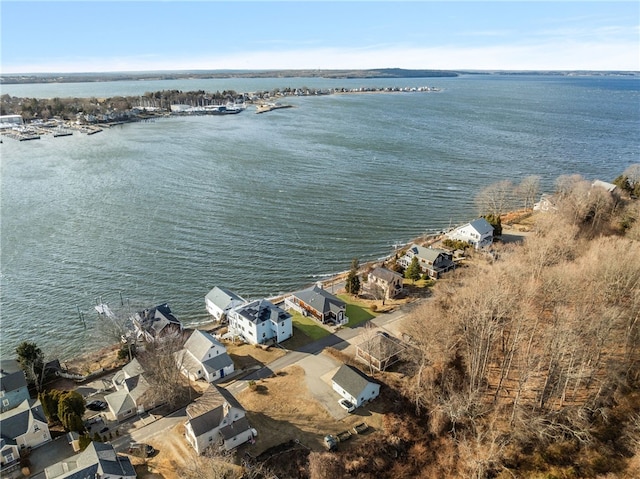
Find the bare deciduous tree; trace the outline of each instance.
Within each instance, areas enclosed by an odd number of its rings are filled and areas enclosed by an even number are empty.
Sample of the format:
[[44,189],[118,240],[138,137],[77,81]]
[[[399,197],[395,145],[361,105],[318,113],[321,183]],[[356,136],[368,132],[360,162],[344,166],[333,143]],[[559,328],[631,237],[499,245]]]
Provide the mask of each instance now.
[[513,207],[514,186],[510,180],[504,180],[492,184],[482,189],[476,197],[476,203],[479,209],[480,215],[492,215],[498,217]]
[[540,181],[541,177],[537,175],[531,175],[524,178],[515,190],[515,195],[520,201],[524,209],[528,209],[532,208],[537,198],[540,187]]
[[183,334],[167,335],[151,343],[146,343],[144,351],[139,354],[138,358],[145,371],[145,378],[150,382],[152,395],[157,402],[166,402],[171,409],[188,399],[191,391],[188,380],[181,372],[181,362],[183,355],[179,354],[184,344]]

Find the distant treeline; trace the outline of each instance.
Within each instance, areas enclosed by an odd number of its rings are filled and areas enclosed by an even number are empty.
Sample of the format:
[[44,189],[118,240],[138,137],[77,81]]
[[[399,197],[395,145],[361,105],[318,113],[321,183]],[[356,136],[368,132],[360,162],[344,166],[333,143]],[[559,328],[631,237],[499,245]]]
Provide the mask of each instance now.
[[133,96],[118,96],[107,98],[59,98],[45,99],[13,97],[5,94],[0,99],[0,115],[19,114],[26,121],[37,119],[47,120],[53,118],[60,118],[66,120],[73,120],[79,112],[85,115],[96,115],[126,112],[136,108],[169,110],[172,104],[208,105],[213,104],[220,104],[244,99],[244,95],[231,90],[219,91],[212,93],[203,90],[184,92],[177,90],[166,90],[154,92],[147,92],[143,95]]
[[94,82],[139,80],[165,80],[186,79],[247,78],[290,78],[297,77],[320,78],[418,78],[429,77],[455,77],[459,74],[453,71],[437,70],[411,70],[396,68],[386,69],[352,70],[270,70],[260,71],[238,70],[185,71],[143,72],[66,73],[62,74],[51,73],[47,74],[10,74],[0,75],[0,84],[56,83]]

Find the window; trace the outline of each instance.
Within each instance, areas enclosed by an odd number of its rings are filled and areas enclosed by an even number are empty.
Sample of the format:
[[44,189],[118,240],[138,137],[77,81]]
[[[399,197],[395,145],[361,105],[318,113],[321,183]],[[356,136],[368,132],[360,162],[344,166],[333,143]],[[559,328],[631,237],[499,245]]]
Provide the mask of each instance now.
[[36,424],[34,424],[34,432],[36,432],[40,430],[39,426]]
[[8,452],[3,456],[4,458],[4,462],[8,464],[14,460],[14,457],[12,452]]
[[208,441],[211,442],[213,441],[213,437],[211,436],[209,436]]

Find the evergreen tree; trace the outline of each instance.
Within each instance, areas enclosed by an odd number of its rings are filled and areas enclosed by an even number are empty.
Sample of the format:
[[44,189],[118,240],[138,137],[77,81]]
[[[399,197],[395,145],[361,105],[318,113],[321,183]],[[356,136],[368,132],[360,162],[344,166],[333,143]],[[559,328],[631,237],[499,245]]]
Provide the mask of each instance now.
[[348,274],[345,284],[345,289],[347,293],[356,296],[360,293],[361,285],[360,280],[358,274],[359,262],[357,258],[354,258],[352,261],[351,268]]
[[44,365],[44,354],[35,342],[28,341],[24,341],[16,347],[17,360],[25,372],[28,381],[36,386],[39,391],[40,388],[40,379],[43,373]]
[[493,235],[494,237],[503,235],[502,234],[502,230],[501,219],[499,215],[495,215],[489,214],[490,215],[485,215],[484,217],[489,224],[493,227]]
[[415,281],[420,279],[422,273],[417,256],[413,256],[411,261],[409,265],[405,271],[405,278]]

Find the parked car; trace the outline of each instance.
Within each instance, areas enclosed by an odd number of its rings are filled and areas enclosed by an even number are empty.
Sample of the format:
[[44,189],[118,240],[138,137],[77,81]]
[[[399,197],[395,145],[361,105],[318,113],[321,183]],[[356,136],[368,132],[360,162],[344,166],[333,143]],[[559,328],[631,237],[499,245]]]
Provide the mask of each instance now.
[[355,410],[355,405],[346,399],[345,400],[344,398],[339,400],[339,402],[340,406],[350,413]]
[[100,429],[99,433],[101,434],[105,433],[109,431],[109,427],[107,426],[106,426],[101,429]]
[[338,441],[336,437],[332,435],[326,435],[324,438],[324,443],[326,448],[330,451],[335,451],[337,448]]
[[87,402],[86,408],[93,411],[100,411],[105,410],[108,406],[106,402],[98,400],[94,400],[88,403]]
[[151,445],[142,443],[131,443],[128,449],[128,454],[143,457],[147,457],[151,456],[155,453],[155,449]]

